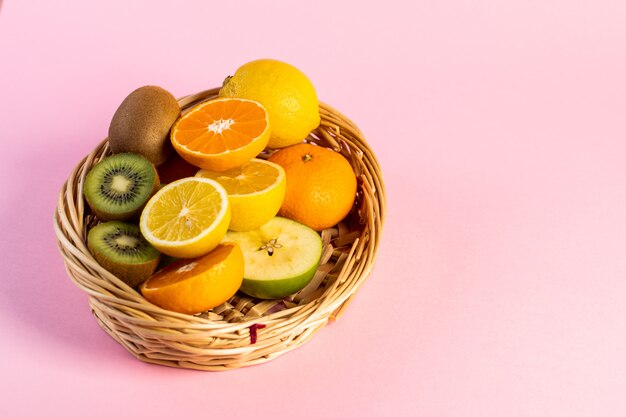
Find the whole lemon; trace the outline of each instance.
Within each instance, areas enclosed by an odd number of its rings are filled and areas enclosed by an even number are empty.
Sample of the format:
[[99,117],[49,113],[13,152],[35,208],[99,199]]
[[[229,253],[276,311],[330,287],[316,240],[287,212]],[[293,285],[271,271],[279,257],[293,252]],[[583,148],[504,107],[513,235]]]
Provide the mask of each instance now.
[[280,61],[269,59],[262,59],[247,63],[237,69],[234,75],[226,79],[219,93],[219,97],[234,97],[254,100],[260,102],[267,110],[272,128],[270,140],[267,146],[271,148],[283,148],[303,141],[311,131],[319,126],[320,122],[319,105],[317,95],[312,83],[303,72],[291,65]]

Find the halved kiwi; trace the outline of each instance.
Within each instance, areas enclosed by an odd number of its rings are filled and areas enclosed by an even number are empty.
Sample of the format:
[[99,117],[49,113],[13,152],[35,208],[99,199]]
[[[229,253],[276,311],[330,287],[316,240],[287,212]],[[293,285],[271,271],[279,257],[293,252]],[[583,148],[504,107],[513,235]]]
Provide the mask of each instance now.
[[131,223],[114,221],[98,224],[89,231],[87,241],[89,250],[99,264],[122,280],[131,287],[136,287],[152,275],[160,261],[161,254],[143,238],[138,225]]
[[158,189],[160,185],[158,174],[153,164],[143,156],[132,153],[122,153],[107,157],[94,166],[86,176],[84,184],[84,195],[87,202],[98,218],[103,221],[114,220],[126,220],[138,218],[143,208],[149,199]]

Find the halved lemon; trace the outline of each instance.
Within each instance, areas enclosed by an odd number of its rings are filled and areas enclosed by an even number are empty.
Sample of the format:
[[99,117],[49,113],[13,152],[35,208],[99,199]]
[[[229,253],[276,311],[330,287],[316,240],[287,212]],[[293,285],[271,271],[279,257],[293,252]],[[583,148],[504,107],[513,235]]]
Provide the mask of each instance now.
[[172,127],[170,137],[173,146],[180,156],[190,163],[198,167],[215,171],[222,171],[243,165],[259,154],[266,146],[270,137],[269,119],[266,109],[258,102],[251,100],[235,98],[217,98],[197,105],[180,117]]
[[225,235],[231,218],[231,211],[226,190],[216,181],[206,178],[189,177],[175,181],[165,186],[148,201],[141,215],[140,222],[140,228],[145,239],[161,252],[167,255],[180,258],[191,258],[203,255],[214,249]]
[[152,276],[141,285],[140,289],[143,296],[154,304],[168,310],[189,314],[195,314],[205,311],[222,304],[235,294],[242,283],[244,268],[244,261],[242,252],[238,245],[228,243],[217,246],[213,251],[199,258],[179,260],[165,267]]
[[229,230],[238,231],[249,231],[260,227],[274,217],[278,212],[285,196],[286,188],[286,177],[284,169],[280,165],[264,160],[255,158],[248,163],[240,167],[221,172],[202,169],[196,173],[196,177],[209,178],[214,180],[221,184],[227,191],[232,212]]

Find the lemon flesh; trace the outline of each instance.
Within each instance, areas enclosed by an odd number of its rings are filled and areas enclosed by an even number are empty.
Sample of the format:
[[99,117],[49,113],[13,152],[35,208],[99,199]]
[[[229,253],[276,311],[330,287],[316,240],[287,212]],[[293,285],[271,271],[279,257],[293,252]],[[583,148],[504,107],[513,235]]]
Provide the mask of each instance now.
[[201,170],[196,173],[197,177],[213,179],[222,185],[227,191],[232,213],[229,230],[238,231],[249,231],[260,227],[274,217],[278,212],[284,199],[286,191],[286,176],[283,168],[278,164],[255,158],[246,165],[221,172],[205,170]]
[[191,258],[203,255],[214,249],[225,235],[231,216],[230,206],[226,192],[220,184],[210,179],[190,177],[175,181],[165,186],[149,200],[141,215],[140,222],[140,229],[146,240],[162,253],[175,257],[184,258]]

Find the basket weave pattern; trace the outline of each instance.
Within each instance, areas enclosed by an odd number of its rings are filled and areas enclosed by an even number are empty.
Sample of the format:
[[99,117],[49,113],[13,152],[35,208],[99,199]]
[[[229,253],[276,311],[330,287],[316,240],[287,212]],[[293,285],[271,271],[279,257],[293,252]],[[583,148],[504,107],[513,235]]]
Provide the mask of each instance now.
[[[324,250],[319,268],[310,284],[293,297],[280,300],[261,300],[237,294],[224,304],[202,314],[191,316],[165,310],[151,304],[138,293],[99,265],[88,251],[86,243],[87,231],[98,222],[85,205],[82,194],[85,175],[94,164],[111,153],[106,139],[75,168],[61,190],[54,220],[59,249],[70,277],[76,285],[88,295],[91,309],[99,325],[139,360],[168,366],[216,371],[263,363],[302,345],[329,321],[337,319],[371,271],[380,239],[385,213],[384,187],[378,162],[357,126],[330,106],[320,103],[321,125],[306,139],[310,142],[341,152],[350,162],[358,178],[357,202],[348,218],[335,227],[322,231]],[[178,100],[183,112],[192,106],[217,96],[217,87]]]

